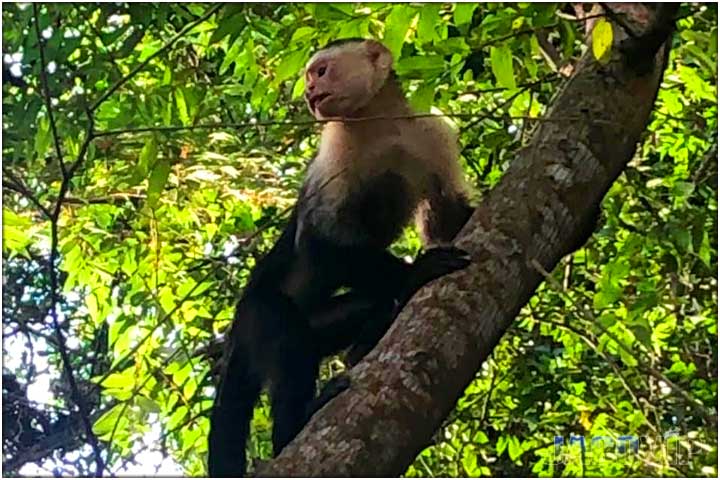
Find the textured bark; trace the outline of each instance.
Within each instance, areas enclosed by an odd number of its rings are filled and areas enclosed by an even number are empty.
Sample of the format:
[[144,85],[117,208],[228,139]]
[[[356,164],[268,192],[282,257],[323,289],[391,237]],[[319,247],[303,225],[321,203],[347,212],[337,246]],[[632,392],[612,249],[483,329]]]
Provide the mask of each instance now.
[[[589,55],[582,59],[527,145],[519,153],[497,187],[486,197],[456,240],[457,245],[471,253],[474,262],[466,270],[447,276],[420,291],[403,311],[378,347],[351,372],[352,386],[318,412],[300,435],[259,473],[264,476],[389,476],[402,474],[451,411],[462,392],[542,280],[537,265],[550,272],[562,257],[583,243],[591,233],[602,197],[633,155],[649,117],[666,62],[666,43],[652,60],[652,52],[646,55],[647,65],[639,72],[635,61],[629,63],[617,47],[611,62],[603,67]],[[614,27],[616,39],[624,37],[622,28]],[[648,19],[646,11],[636,18]]]

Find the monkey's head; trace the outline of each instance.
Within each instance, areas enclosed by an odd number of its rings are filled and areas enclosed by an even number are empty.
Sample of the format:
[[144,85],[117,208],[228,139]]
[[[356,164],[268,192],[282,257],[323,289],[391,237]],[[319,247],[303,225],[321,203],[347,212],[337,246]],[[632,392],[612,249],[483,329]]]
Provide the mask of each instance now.
[[348,39],[333,42],[312,56],[305,69],[305,99],[312,114],[318,119],[334,117],[349,117],[369,103],[385,84],[392,70],[393,60],[390,51],[376,40]]

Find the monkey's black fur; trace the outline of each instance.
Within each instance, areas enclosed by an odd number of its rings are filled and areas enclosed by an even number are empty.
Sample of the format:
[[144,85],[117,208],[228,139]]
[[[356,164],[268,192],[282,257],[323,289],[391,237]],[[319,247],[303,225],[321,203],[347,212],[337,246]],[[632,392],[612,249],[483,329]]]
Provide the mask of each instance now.
[[[351,362],[356,363],[375,345],[391,324],[397,310],[409,300],[416,290],[433,279],[466,266],[468,262],[462,251],[451,247],[431,249],[409,265],[381,248],[362,246],[343,246],[306,229],[299,247],[295,243],[298,221],[294,212],[287,227],[273,248],[258,264],[237,307],[226,353],[224,371],[211,417],[208,468],[211,477],[244,475],[246,466],[245,449],[253,408],[263,385],[269,380],[272,413],[274,420],[272,437],[274,456],[302,429],[311,414],[330,398],[325,394],[319,403],[313,404],[319,362],[325,357],[352,346]],[[306,286],[298,299],[292,299],[279,288],[282,282],[298,264],[305,269]],[[331,296],[340,287],[351,287],[352,291],[343,295]]]

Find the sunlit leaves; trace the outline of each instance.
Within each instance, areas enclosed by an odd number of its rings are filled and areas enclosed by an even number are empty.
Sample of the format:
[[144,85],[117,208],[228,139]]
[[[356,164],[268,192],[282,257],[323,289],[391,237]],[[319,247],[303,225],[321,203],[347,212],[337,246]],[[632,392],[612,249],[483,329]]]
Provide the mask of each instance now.
[[182,88],[175,89],[175,101],[178,114],[180,120],[183,125],[187,125],[190,124],[190,115],[187,103]]
[[515,77],[513,69],[513,58],[512,51],[506,46],[501,46],[497,47],[492,47],[490,51],[491,65],[492,71],[498,85],[505,88],[512,89],[516,87]]
[[93,425],[93,432],[102,440],[109,440],[114,431],[126,429],[129,423],[129,420],[126,416],[122,415],[125,410],[124,404],[117,404],[98,418]]
[[613,28],[611,23],[604,18],[600,18],[596,22],[592,32],[592,49],[594,57],[601,63],[606,63],[610,60],[610,56],[613,43]]
[[384,35],[382,40],[385,45],[391,52],[395,59],[400,59],[400,52],[413,19],[417,16],[418,10],[414,6],[399,4],[395,4],[387,17],[386,22]]
[[162,156],[154,164],[148,181],[147,198],[147,205],[152,208],[156,205],[166,185],[171,169],[170,160]]
[[296,51],[291,51],[284,55],[275,70],[275,77],[273,83],[276,85],[291,77],[297,76],[301,75],[303,67],[308,59],[308,54],[309,50],[306,48],[295,50]]
[[454,8],[453,19],[456,26],[464,25],[470,22],[472,18],[474,12],[478,4],[472,3],[457,3]]
[[47,150],[52,140],[52,134],[50,130],[50,123],[47,117],[43,116],[38,121],[38,127],[35,139],[35,153],[40,159],[44,159]]
[[443,58],[438,55],[428,55],[426,56],[421,56],[405,57],[398,61],[395,68],[399,75],[410,78],[432,78],[437,76],[444,70],[445,66]]
[[440,19],[439,15],[440,13],[441,5],[436,3],[427,3],[422,6],[419,13],[419,17],[417,25],[417,40],[421,43],[431,42],[439,38],[436,28]]
[[34,242],[34,233],[43,226],[35,224],[32,219],[18,214],[7,208],[3,207],[3,252],[5,253],[26,255],[25,248]]

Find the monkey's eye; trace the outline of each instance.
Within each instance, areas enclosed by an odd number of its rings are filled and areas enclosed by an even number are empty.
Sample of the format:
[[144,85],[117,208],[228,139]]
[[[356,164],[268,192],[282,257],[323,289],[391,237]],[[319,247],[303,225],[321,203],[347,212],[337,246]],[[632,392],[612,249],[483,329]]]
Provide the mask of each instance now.
[[318,68],[317,73],[318,77],[322,77],[326,72],[326,67],[324,66],[322,66]]

